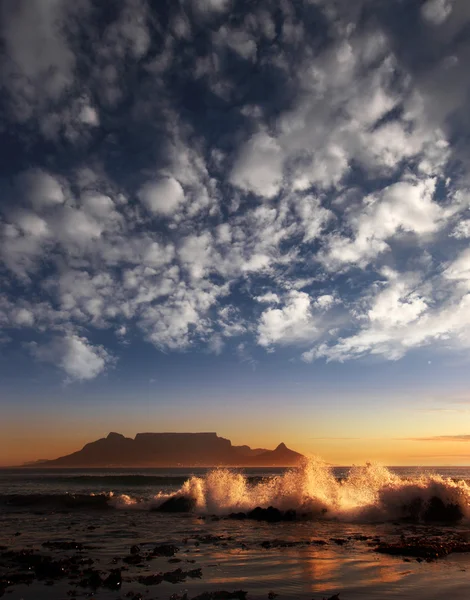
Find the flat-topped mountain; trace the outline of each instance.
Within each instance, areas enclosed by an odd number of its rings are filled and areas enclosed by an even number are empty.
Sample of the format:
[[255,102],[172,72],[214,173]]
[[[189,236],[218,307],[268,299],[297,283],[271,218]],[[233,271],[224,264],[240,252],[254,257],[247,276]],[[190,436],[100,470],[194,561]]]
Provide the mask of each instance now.
[[54,460],[43,461],[36,466],[47,467],[113,467],[126,466],[131,467],[202,466],[293,466],[299,463],[304,456],[288,448],[281,442],[274,451],[259,448],[254,450],[247,446],[233,446],[230,440],[220,437],[215,432],[201,433],[139,433],[133,438],[126,437],[119,433],[111,432],[108,436],[86,444],[81,450]]

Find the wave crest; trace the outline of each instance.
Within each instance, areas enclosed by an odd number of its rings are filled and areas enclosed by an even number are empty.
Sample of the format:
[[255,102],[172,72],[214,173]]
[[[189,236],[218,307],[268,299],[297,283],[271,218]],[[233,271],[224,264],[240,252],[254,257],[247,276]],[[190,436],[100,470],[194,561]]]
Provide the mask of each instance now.
[[402,478],[381,465],[370,464],[352,467],[345,479],[337,480],[329,466],[319,459],[311,459],[304,462],[300,467],[291,469],[283,474],[251,484],[243,474],[227,469],[215,469],[203,477],[190,477],[178,492],[172,495],[158,495],[152,502],[152,507],[157,508],[170,498],[189,498],[197,513],[224,515],[234,512],[248,512],[257,507],[265,508],[274,507],[281,511],[293,510],[300,514],[349,521],[379,521],[407,518],[417,520],[455,520],[470,516],[470,486],[464,481],[457,481],[437,475],[423,475],[412,478]]

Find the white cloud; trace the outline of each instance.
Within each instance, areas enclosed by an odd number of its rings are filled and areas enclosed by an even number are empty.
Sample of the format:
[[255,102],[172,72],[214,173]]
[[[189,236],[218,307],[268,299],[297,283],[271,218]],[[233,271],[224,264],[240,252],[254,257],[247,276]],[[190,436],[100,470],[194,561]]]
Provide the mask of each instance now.
[[451,0],[428,0],[421,6],[421,13],[424,20],[434,25],[440,25],[448,18],[452,11],[452,4]]
[[261,303],[271,303],[278,304],[280,303],[280,299],[278,295],[272,292],[268,292],[260,296],[255,297],[255,300]]
[[293,344],[314,339],[317,329],[316,324],[311,311],[311,301],[309,295],[304,292],[291,291],[284,307],[280,309],[276,308],[271,308],[264,311],[261,315],[257,330],[258,334],[258,343],[263,346],[268,347],[274,344]]
[[156,181],[145,183],[140,189],[138,195],[140,199],[150,212],[157,215],[168,216],[172,215],[184,201],[184,193],[183,189],[178,181],[172,177],[164,177]]
[[[32,328],[58,337],[35,351],[36,357],[53,361],[75,379],[92,378],[104,370],[110,355],[78,334],[87,327],[112,330],[119,339],[133,331],[163,350],[180,350],[201,342],[217,353],[234,343],[248,357],[250,341],[234,341],[241,334],[271,351],[277,344],[307,347],[304,359],[345,360],[371,354],[397,359],[410,349],[431,343],[463,346],[469,325],[470,259],[462,241],[470,237],[469,200],[464,184],[446,171],[455,151],[445,118],[466,102],[464,84],[441,85],[463,77],[465,51],[460,48],[437,69],[417,74],[394,50],[393,32],[383,32],[377,22],[357,24],[362,3],[316,3],[329,22],[329,43],[318,45],[309,36],[308,22],[287,2],[281,4],[282,26],[277,31],[269,12],[254,4],[235,22],[228,14],[230,0],[186,0],[174,9],[158,50],[151,41],[161,24],[143,0],[123,0],[100,36],[95,35],[86,0],[71,5],[55,0],[19,0],[1,5],[6,52],[0,63],[14,120],[26,121],[32,150],[45,138],[54,151],[37,157],[41,166],[13,176],[0,217],[0,255],[5,271],[31,287],[19,304],[7,283],[0,299],[0,324],[10,328]],[[420,7],[423,19],[445,27],[427,29],[443,42],[463,34],[465,24],[463,4],[429,0]],[[177,105],[186,80],[213,98],[202,117]],[[89,28],[93,65],[69,43],[83,28]],[[192,56],[190,41],[201,26],[207,30],[207,54]],[[356,279],[344,281],[344,273],[353,265]],[[126,124],[108,132],[119,120],[125,113]],[[170,67],[177,75],[177,90],[168,74]],[[115,179],[116,165],[128,165]],[[380,280],[366,289],[371,277]]]
[[335,233],[330,238],[327,250],[323,257],[324,264],[330,268],[349,263],[364,266],[381,253],[389,249],[388,240],[401,232],[409,232],[419,236],[423,236],[434,233],[445,224],[448,214],[433,198],[436,183],[435,179],[430,178],[420,181],[402,181],[391,185],[380,192],[366,197],[359,211],[350,217],[350,224],[353,230],[353,239]]
[[99,126],[99,118],[97,110],[93,107],[85,104],[81,110],[79,116],[80,121],[85,124],[92,126]]
[[30,310],[23,308],[17,308],[13,313],[12,318],[13,316],[13,321],[16,325],[23,326],[27,326],[31,327],[34,323],[34,314]]
[[470,238],[470,219],[464,219],[459,222],[451,233],[451,237],[454,237],[458,239],[465,239]]
[[282,182],[282,156],[281,149],[274,138],[263,132],[256,134],[244,145],[239,149],[238,156],[233,167],[230,178],[232,184],[246,191],[268,198],[275,196],[279,192]]
[[10,108],[13,115],[21,121],[31,118],[37,106],[41,106],[49,101],[57,101],[64,92],[73,82],[75,63],[75,57],[68,45],[63,27],[70,9],[67,4],[54,0],[49,1],[37,0],[17,0],[13,2],[2,2],[0,15],[2,26],[1,31],[6,47],[3,60],[3,75],[8,83],[8,93],[11,99]]
[[39,345],[32,345],[32,351],[35,357],[39,360],[53,364],[62,368],[69,377],[74,380],[83,381],[93,379],[103,372],[112,361],[111,355],[101,346],[94,346],[88,342],[86,338],[71,333],[61,337],[54,338],[49,344],[43,346]]
[[193,8],[197,11],[202,14],[211,13],[220,13],[225,12],[229,8],[231,4],[231,0],[189,0]]
[[185,238],[179,250],[179,255],[183,264],[190,273],[192,278],[197,279],[203,278],[212,262],[212,258],[211,254],[212,246],[212,239],[210,234],[207,232],[199,236],[195,235]]
[[31,204],[34,208],[39,210],[64,203],[64,192],[62,186],[56,178],[40,169],[32,169],[23,173],[17,177],[17,186],[20,198]]
[[315,301],[315,306],[320,309],[325,310],[329,309],[329,308],[339,301],[331,294],[323,294],[318,297]]
[[257,48],[256,42],[248,32],[242,29],[234,29],[222,26],[214,36],[214,42],[220,47],[226,45],[246,60],[253,60],[256,58]]
[[[470,260],[468,254],[461,254],[442,275],[431,281],[424,281],[414,273],[403,274],[388,270],[382,272],[388,279],[382,284],[373,286],[367,302],[357,303],[350,320],[350,325],[356,328],[356,333],[342,337],[338,337],[331,342],[324,341],[302,355],[304,360],[308,362],[320,358],[341,362],[369,355],[377,355],[389,360],[396,360],[401,358],[411,349],[433,344],[442,348],[460,349],[470,347],[470,296],[469,292]],[[450,288],[445,284],[448,279],[464,281],[464,286]],[[435,299],[436,295],[441,297],[438,303]]]

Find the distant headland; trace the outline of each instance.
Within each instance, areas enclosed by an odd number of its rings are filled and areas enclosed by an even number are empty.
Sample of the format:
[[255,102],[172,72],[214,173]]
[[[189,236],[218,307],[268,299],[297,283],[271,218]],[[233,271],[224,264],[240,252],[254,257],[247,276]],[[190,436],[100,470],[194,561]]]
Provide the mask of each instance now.
[[195,433],[139,433],[132,439],[119,433],[111,432],[105,437],[89,443],[74,453],[51,460],[43,460],[23,466],[34,467],[81,467],[85,468],[96,467],[165,467],[188,466],[192,467],[203,466],[258,466],[262,467],[281,466],[295,466],[303,459],[303,455],[288,448],[283,442],[273,450],[259,448],[253,449],[248,446],[233,446],[230,440],[218,436],[215,432]]

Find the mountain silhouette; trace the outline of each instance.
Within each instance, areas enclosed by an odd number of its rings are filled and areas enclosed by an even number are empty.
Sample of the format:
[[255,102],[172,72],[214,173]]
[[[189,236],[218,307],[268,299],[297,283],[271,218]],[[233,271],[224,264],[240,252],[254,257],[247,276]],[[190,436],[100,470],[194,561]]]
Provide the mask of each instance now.
[[201,433],[139,433],[133,438],[129,438],[119,433],[111,432],[108,436],[86,444],[82,449],[54,460],[43,461],[37,466],[46,467],[154,467],[187,466],[294,466],[302,460],[302,455],[286,447],[284,443],[279,444],[274,451],[258,448],[253,450],[248,446],[233,446],[230,440],[220,437],[215,432]]

